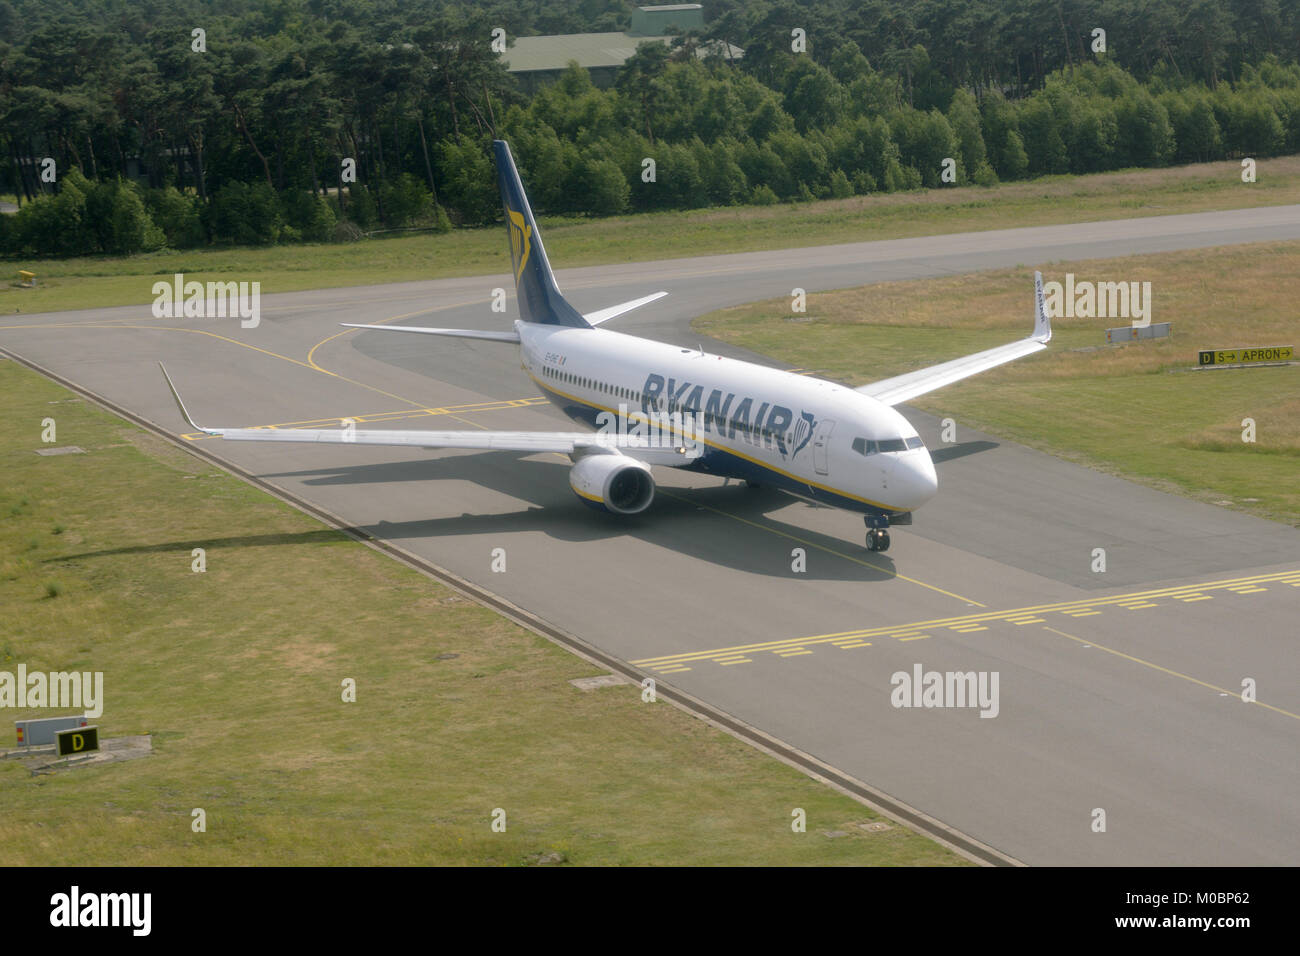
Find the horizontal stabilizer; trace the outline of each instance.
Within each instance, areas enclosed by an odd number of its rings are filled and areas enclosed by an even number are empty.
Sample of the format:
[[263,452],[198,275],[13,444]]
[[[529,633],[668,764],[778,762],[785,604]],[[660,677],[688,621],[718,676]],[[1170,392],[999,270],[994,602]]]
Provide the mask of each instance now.
[[465,329],[434,328],[403,326],[371,325],[362,324],[340,323],[343,327],[385,331],[405,332],[515,343],[520,343],[520,336],[515,332],[471,330]]
[[668,295],[667,291],[661,291],[650,295],[599,310],[595,312],[584,314],[584,317],[590,325],[595,326],[630,311]]

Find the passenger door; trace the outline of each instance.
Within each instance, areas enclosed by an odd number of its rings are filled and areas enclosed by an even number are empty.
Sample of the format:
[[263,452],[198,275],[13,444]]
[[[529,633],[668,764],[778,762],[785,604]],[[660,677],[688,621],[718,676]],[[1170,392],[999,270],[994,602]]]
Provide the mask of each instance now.
[[821,475],[828,475],[828,452],[829,438],[836,422],[829,420],[823,420],[818,423],[813,440],[813,455],[815,471]]

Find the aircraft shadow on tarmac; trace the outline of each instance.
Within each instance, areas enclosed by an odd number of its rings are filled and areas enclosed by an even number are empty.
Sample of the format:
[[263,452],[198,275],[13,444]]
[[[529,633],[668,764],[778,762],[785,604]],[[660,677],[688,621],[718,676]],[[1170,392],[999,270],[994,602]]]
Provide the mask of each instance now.
[[941,446],[930,448],[931,459],[937,465],[1000,447],[1000,443],[986,440],[978,440]]
[[[795,503],[792,498],[772,489],[749,489],[736,482],[701,488],[661,487],[651,507],[641,515],[619,516],[599,513],[583,506],[567,488],[567,462],[540,460],[519,452],[480,452],[390,463],[356,465],[264,474],[265,479],[298,478],[306,485],[379,484],[408,481],[428,482],[432,511],[436,511],[438,482],[467,481],[535,505],[522,511],[459,515],[402,522],[385,522],[357,529],[377,537],[392,539],[539,531],[559,540],[581,542],[632,536],[652,544],[732,569],[772,576],[790,576],[793,546],[850,555],[855,560],[814,560],[800,577],[824,580],[887,580],[896,576],[889,555],[867,552],[862,541],[849,542],[773,518],[769,513]],[[855,536],[866,533],[859,517],[844,511],[845,526]],[[740,522],[760,524],[776,535],[749,528]]]
[[[868,552],[861,540],[848,541],[772,517],[769,513],[797,503],[774,489],[750,489],[739,483],[701,488],[662,488],[648,511],[634,516],[607,515],[585,507],[568,491],[566,465],[528,459],[524,453],[488,452],[390,463],[337,467],[262,475],[269,480],[296,476],[309,485],[373,484],[409,481],[428,482],[430,511],[437,513],[437,483],[466,480],[532,503],[533,507],[505,512],[454,515],[354,526],[353,533],[394,541],[535,532],[568,542],[603,541],[629,537],[733,570],[773,577],[793,577],[791,549],[802,546],[808,554],[807,569],[796,576],[804,580],[883,582],[895,577],[895,565],[888,555]],[[323,530],[296,534],[249,535],[188,540],[103,550],[50,559],[56,562],[113,555],[189,551],[193,548],[267,546],[337,541],[336,532]],[[859,516],[842,511],[844,526],[855,538],[866,535]]]

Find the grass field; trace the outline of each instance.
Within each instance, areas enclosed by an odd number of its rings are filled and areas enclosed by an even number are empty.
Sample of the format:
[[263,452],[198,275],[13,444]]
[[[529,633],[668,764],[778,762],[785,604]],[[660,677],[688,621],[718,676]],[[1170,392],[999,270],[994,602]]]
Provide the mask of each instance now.
[[[1095,281],[1151,281],[1154,322],[1173,322],[1170,338],[1102,348],[1105,328],[1129,324],[1123,319],[1057,318],[1050,350],[915,400],[915,406],[971,427],[1157,487],[1300,526],[1300,366],[1194,372],[1197,349],[1300,344],[1300,242],[1282,242],[1058,264],[1043,269],[1045,281],[1063,281],[1066,272]],[[788,297],[724,310],[697,319],[695,329],[856,386],[1007,342],[1029,333],[1032,321],[1032,270],[1015,268],[938,279],[885,283],[809,296],[807,315],[791,317]],[[1256,421],[1256,442],[1242,442],[1243,419]]]
[[[734,207],[613,217],[604,219],[541,219],[549,256],[559,268],[1028,226],[1300,203],[1300,155],[1259,161],[1257,183],[1242,184],[1238,163],[1224,162],[1164,169],[1050,177],[989,188],[959,187],[767,207]],[[0,314],[65,310],[151,302],[153,281],[180,272],[200,281],[223,279],[261,281],[263,293],[506,272],[506,240],[500,227],[459,230],[447,235],[423,235],[370,240],[358,243],[166,252],[123,258],[96,257],[60,260],[8,260],[10,274],[0,286]],[[37,273],[41,286],[34,290],[15,288],[19,268]]]
[[[0,759],[0,866],[132,864],[963,864],[958,856],[899,826],[871,833],[856,824],[880,819],[873,812],[665,703],[645,704],[631,685],[581,692],[567,682],[600,672],[532,633],[105,412],[12,362],[0,361],[0,462],[0,670],[91,670],[105,673],[104,736],[152,733],[154,755],[129,762],[32,777],[23,761]],[[59,445],[78,444],[88,455],[37,456],[45,417],[55,418]],[[791,832],[792,808],[807,811],[807,833]],[[192,809],[206,811],[207,832],[191,832]],[[206,573],[190,570],[195,547],[206,548]],[[506,810],[506,833],[489,829],[493,809]],[[357,702],[341,701],[343,679],[356,679]],[[6,721],[63,712],[5,710]]]

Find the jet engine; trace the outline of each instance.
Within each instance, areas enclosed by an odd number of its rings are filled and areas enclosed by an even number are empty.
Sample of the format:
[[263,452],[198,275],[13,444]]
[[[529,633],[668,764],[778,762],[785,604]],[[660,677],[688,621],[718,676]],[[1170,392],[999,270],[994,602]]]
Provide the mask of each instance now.
[[655,484],[649,465],[622,454],[592,454],[579,459],[571,469],[569,478],[572,489],[587,504],[596,509],[618,514],[638,514],[650,506],[655,493]]

